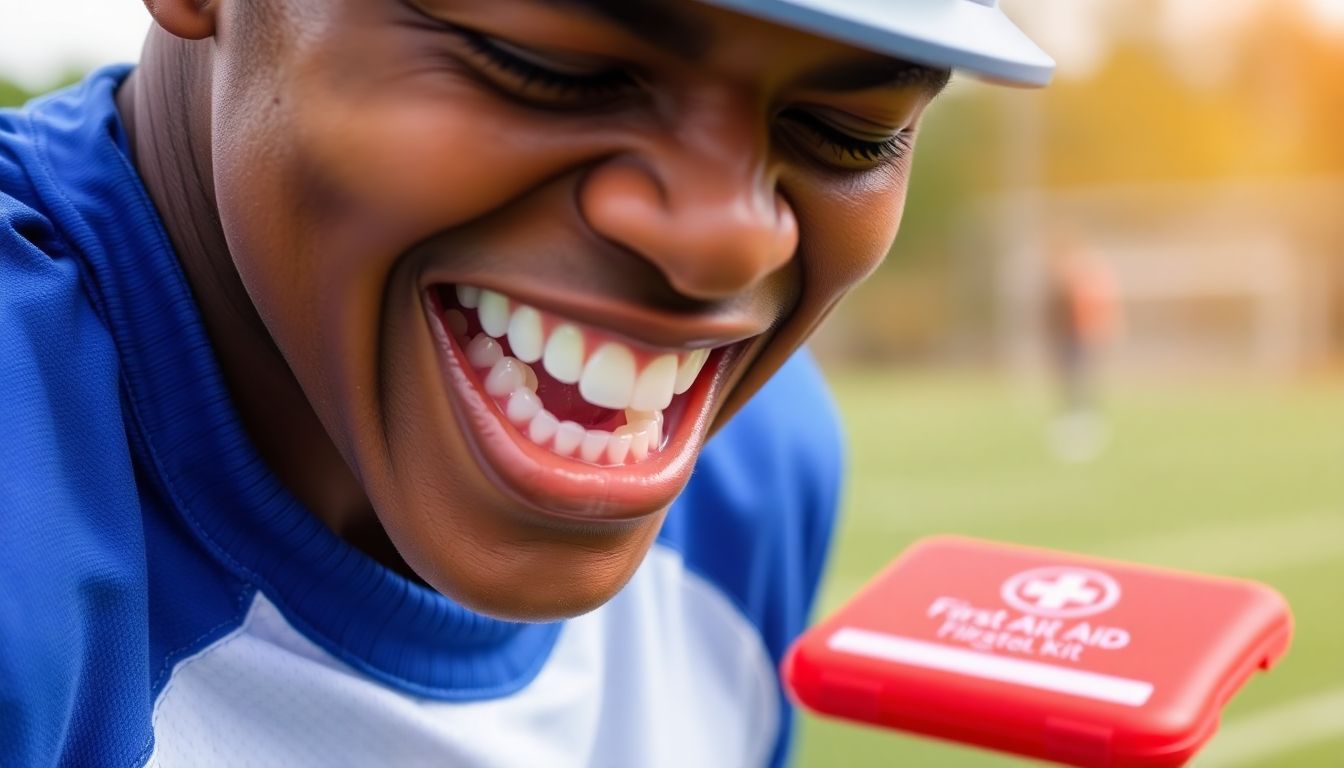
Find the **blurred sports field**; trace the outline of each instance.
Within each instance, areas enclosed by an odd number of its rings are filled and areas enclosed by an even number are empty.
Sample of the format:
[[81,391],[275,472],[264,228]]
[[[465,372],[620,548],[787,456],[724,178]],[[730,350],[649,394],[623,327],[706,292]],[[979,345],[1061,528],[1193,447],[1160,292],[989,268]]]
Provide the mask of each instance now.
[[[831,374],[850,437],[851,488],[817,616],[830,612],[910,542],[927,534],[951,532],[1261,580],[1279,589],[1291,602],[1297,622],[1293,647],[1284,661],[1268,675],[1255,677],[1227,709],[1219,733],[1195,766],[1276,766],[1338,768],[1344,765],[1344,381],[1286,384],[1219,382],[1128,386],[1105,397],[1112,438],[1109,449],[1094,463],[1072,465],[1055,460],[1045,439],[1051,404],[1045,394],[988,378],[853,372]],[[1005,767],[1028,762],[868,728],[808,717],[802,726],[797,755],[799,766]]]

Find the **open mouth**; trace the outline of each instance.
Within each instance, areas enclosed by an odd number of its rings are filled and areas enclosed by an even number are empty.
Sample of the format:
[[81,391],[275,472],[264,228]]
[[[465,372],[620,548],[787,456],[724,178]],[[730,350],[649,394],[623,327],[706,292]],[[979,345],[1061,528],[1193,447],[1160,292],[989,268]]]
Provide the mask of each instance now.
[[665,439],[683,412],[684,396],[702,372],[712,350],[665,351],[638,347],[601,330],[543,312],[493,291],[462,285],[438,291],[444,324],[488,395],[506,419],[531,442],[559,456],[601,466],[618,466],[640,462],[664,449]]
[[[537,308],[499,292],[468,285],[439,285],[429,287],[425,300],[439,339],[440,355],[457,400],[473,416],[463,424],[497,476],[541,506],[582,507],[581,497],[601,497],[602,504],[621,506],[622,495],[631,506],[646,507],[636,497],[663,495],[664,480],[687,476],[708,425],[710,407],[723,376],[747,341],[712,347],[662,348],[640,343],[615,332]],[[636,510],[612,508],[602,515],[621,517]],[[624,495],[617,486],[623,481],[635,481]]]

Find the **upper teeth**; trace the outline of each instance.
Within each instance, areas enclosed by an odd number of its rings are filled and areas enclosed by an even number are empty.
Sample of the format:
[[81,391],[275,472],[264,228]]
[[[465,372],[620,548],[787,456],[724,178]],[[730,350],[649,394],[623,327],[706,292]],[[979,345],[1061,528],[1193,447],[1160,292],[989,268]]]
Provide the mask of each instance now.
[[524,362],[532,363],[541,358],[543,335],[541,316],[537,311],[529,307],[522,306],[513,312],[507,326],[509,343],[513,354]]
[[543,356],[543,368],[557,380],[569,384],[577,384],[583,373],[583,335],[575,326],[568,324],[561,324],[552,331],[545,344]]
[[[540,363],[556,381],[577,385],[582,398],[592,404],[613,410],[628,409],[644,412],[660,411],[668,407],[673,397],[688,390],[702,369],[709,355],[708,348],[679,353],[669,352],[657,355],[640,366],[640,356],[631,346],[614,339],[592,340],[574,324],[561,321],[547,328],[539,311],[492,291],[459,285],[457,293],[461,305],[475,304],[484,336],[471,341],[466,348],[468,359],[475,368],[493,369],[502,357],[502,348],[492,339],[507,338],[512,356],[525,363]],[[527,365],[499,373],[501,389],[516,376],[532,372]],[[591,332],[589,337],[604,335],[599,332]],[[638,452],[638,440],[633,449]]]
[[482,291],[480,295],[478,310],[479,319],[483,330],[490,336],[498,338],[504,336],[508,330],[510,318],[508,300],[502,295],[489,291]]
[[456,295],[460,304],[465,308],[474,309],[478,307],[481,290],[473,286],[461,285],[456,286]]

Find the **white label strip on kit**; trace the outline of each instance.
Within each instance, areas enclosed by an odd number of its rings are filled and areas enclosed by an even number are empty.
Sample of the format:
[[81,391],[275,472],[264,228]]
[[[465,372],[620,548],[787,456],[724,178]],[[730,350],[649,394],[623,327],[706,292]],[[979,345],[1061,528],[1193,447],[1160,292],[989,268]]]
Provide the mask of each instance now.
[[1143,706],[1151,697],[1154,687],[1150,682],[1091,672],[1063,668],[1045,663],[1000,657],[984,653],[960,649],[895,635],[848,627],[837,630],[826,643],[831,650],[919,667],[944,671],[976,678],[998,681],[1134,707]]

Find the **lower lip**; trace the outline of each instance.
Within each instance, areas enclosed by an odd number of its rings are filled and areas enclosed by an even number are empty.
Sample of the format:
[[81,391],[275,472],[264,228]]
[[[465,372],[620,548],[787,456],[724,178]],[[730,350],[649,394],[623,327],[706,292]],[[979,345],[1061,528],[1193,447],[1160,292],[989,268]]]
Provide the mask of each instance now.
[[561,521],[589,523],[630,521],[659,513],[669,505],[685,486],[711,422],[711,407],[745,344],[740,343],[712,353],[696,383],[683,395],[682,413],[661,450],[638,463],[615,467],[597,466],[560,456],[531,442],[504,418],[444,326],[434,290],[425,292],[423,302],[447,392],[461,431],[479,466],[502,491],[532,510]]

